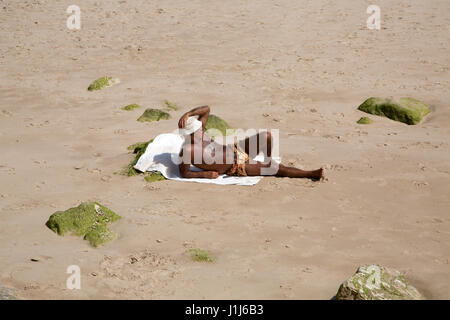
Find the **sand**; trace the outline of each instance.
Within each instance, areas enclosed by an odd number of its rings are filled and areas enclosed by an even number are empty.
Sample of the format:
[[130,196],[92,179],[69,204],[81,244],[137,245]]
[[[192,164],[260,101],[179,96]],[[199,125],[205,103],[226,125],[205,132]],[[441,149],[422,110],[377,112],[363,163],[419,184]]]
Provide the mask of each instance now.
[[[66,25],[68,1],[37,0],[19,1],[0,1],[0,284],[17,289],[18,296],[25,299],[231,299],[331,299],[342,281],[351,276],[360,264],[375,263],[399,270],[429,299],[450,299],[450,137],[450,53],[450,13],[448,0],[378,1],[382,19],[380,31],[366,28],[368,2],[351,0],[165,1],[75,1],[81,9],[81,30],[69,30]],[[206,104],[235,128],[279,128],[282,162],[308,170],[325,166],[328,180],[320,183],[302,179],[265,177],[256,187],[218,186],[168,181],[146,183],[142,176],[128,177],[117,174],[132,158],[126,146],[175,129],[180,116],[191,108]],[[116,240],[96,249],[76,236],[58,236],[44,225],[51,213],[76,206],[83,201],[98,201],[124,217],[110,227],[119,235]],[[373,125],[358,125],[355,121],[366,115],[355,109],[369,96],[413,96],[431,106],[432,112],[420,125],[410,126],[372,115]],[[143,110],[125,111],[120,108],[135,102],[147,108],[162,108],[166,99],[181,107],[171,113],[173,119],[150,123],[136,122]],[[120,78],[121,83],[101,91],[87,92],[90,82],[104,75]],[[66,289],[67,266],[78,265],[81,270],[81,290]],[[192,247],[211,251],[216,259],[214,263],[193,262],[185,252]]]

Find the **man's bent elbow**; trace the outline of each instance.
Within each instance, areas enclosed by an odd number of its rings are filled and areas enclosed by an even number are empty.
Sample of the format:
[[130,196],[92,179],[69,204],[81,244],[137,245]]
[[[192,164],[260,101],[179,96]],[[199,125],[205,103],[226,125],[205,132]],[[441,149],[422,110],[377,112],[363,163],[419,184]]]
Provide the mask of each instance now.
[[179,166],[180,176],[183,178],[189,178],[189,174],[190,170],[188,166],[187,168],[185,164],[180,164]]

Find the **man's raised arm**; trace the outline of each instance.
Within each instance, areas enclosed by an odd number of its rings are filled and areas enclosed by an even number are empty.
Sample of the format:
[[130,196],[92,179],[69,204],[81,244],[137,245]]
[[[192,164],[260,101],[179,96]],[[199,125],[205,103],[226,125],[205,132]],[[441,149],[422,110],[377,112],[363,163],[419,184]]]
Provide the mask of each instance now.
[[186,123],[187,118],[191,116],[199,116],[198,120],[202,122],[202,126],[204,131],[205,129],[206,123],[208,119],[210,113],[210,109],[209,106],[202,106],[193,109],[185,113],[180,119],[178,124],[179,128],[184,128]]

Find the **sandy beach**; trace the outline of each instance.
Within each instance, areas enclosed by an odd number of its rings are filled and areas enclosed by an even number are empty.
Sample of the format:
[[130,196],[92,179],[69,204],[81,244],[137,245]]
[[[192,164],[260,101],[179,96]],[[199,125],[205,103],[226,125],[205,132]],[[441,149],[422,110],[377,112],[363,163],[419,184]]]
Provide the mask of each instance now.
[[[376,1],[381,10],[381,30],[369,30],[366,26],[368,2],[351,0],[165,1],[122,0],[106,1],[0,0],[0,284],[17,290],[17,296],[26,299],[332,299],[342,281],[350,277],[360,265],[375,263],[400,270],[427,299],[450,299],[450,52],[450,4],[448,0]],[[309,170],[325,167],[327,181],[265,177],[255,186],[222,186],[172,181],[146,182],[142,175],[130,177],[118,174],[134,158],[127,146],[174,130],[182,113],[200,105],[209,105],[212,113],[225,119],[233,128],[280,129],[280,154],[285,164]],[[85,201],[98,201],[123,217],[110,226],[118,238],[96,249],[77,236],[59,236],[44,225],[53,212],[74,207]],[[362,126],[355,122],[365,114],[356,108],[371,96],[407,96],[421,100],[433,110],[419,125],[408,125],[370,114],[375,123]],[[165,99],[177,104],[181,109],[171,112],[172,119],[148,123],[135,121],[145,110],[122,111],[122,107],[136,102],[146,108],[163,108]],[[210,251],[217,260],[213,263],[194,263],[185,252],[192,247]],[[92,93],[86,89],[92,81],[105,75],[119,78],[121,83]],[[66,7],[74,4],[81,8],[81,30],[68,30]],[[81,270],[81,290],[69,290],[66,286],[68,265],[78,265]]]

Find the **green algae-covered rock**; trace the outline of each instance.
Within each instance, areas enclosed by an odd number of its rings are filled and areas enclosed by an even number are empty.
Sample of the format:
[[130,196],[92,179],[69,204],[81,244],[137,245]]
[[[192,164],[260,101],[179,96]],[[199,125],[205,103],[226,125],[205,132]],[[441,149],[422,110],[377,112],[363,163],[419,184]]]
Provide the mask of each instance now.
[[367,113],[368,113],[386,117],[396,121],[399,121],[411,125],[418,124],[424,116],[430,113],[430,109],[424,104],[418,100],[411,98],[401,98],[397,99],[372,97],[363,102],[357,109]]
[[165,104],[168,110],[172,110],[176,111],[180,108],[177,105],[167,100],[165,100]]
[[[218,130],[222,135],[226,135],[227,133],[227,129],[229,129],[227,134],[232,134],[234,131],[224,120],[217,116],[211,114],[209,117],[205,127],[206,131],[213,128],[214,129]],[[220,135],[217,131],[217,135],[212,131],[208,133],[212,136],[212,137]]]
[[141,106],[137,104],[130,104],[122,108],[123,110],[130,111],[140,108],[141,108]]
[[153,142],[154,139],[152,139],[146,142],[138,142],[127,147],[127,150],[133,151],[134,154],[136,154],[140,153],[139,156],[143,154],[141,153],[144,153],[149,143]]
[[373,122],[370,118],[366,117],[362,117],[356,122],[359,124],[371,124]]
[[107,76],[104,76],[92,82],[88,88],[89,91],[100,90],[106,87],[109,87],[115,84],[120,82],[120,80],[119,79]]
[[350,278],[342,283],[336,295],[336,300],[421,300],[425,298],[419,293],[417,289],[410,285],[406,278],[398,271],[377,265],[366,265],[358,268],[357,272]]
[[187,254],[189,254],[192,260],[198,262],[213,262],[216,260],[215,259],[211,254],[211,253],[205,250],[199,249],[191,249],[187,251]]
[[154,171],[153,172],[149,172],[145,173],[145,181],[150,182],[148,183],[159,181],[165,180],[166,179],[160,172]]
[[77,207],[71,208],[65,211],[59,211],[52,214],[45,225],[59,235],[63,235],[69,232],[75,235],[80,236],[89,241],[91,245],[95,247],[113,239],[115,236],[113,232],[107,228],[109,224],[121,218],[120,216],[104,206],[96,202],[91,202],[87,203],[82,203]]
[[[139,159],[145,152],[147,147],[154,139],[149,140],[151,141],[145,142],[139,142],[132,145],[128,146],[127,150],[132,150],[136,155],[124,171],[124,174],[128,176],[132,176],[141,174],[142,173],[134,168],[134,167]],[[165,177],[159,172],[146,172],[144,179],[148,182],[152,182],[165,180]]]
[[170,114],[164,111],[157,109],[152,109],[150,108],[145,110],[143,114],[137,119],[137,121],[144,122],[149,122],[162,120],[166,120],[171,118]]
[[1,283],[0,285],[0,300],[20,300],[14,295],[14,291],[11,289],[1,286]]
[[128,176],[132,176],[140,174],[142,172],[137,171],[134,167],[141,156],[144,154],[147,147],[154,139],[149,140],[151,141],[145,142],[139,142],[132,145],[128,146],[127,150],[133,150],[133,153],[136,154],[136,155],[130,163],[125,169],[123,173],[124,174]]

